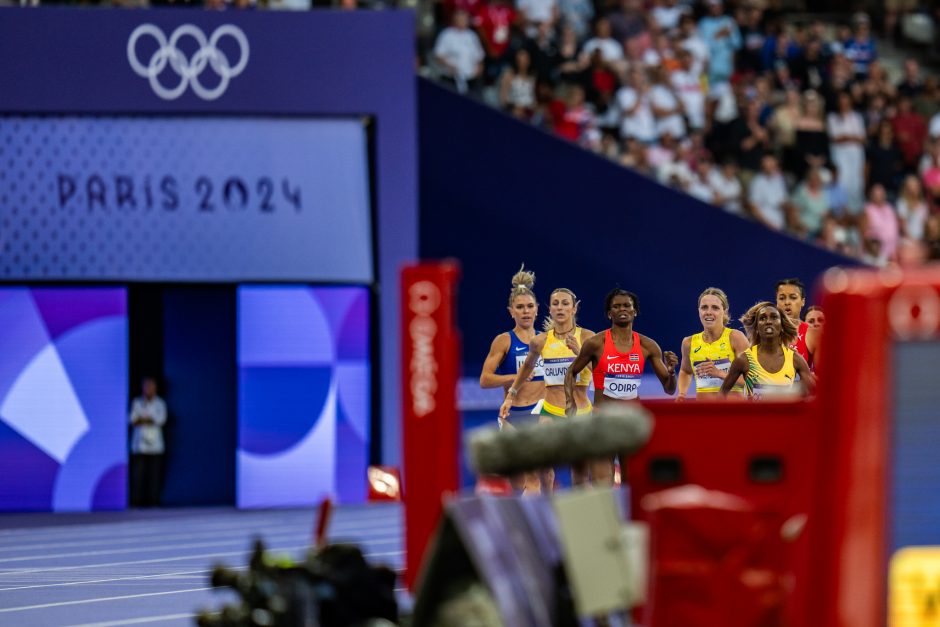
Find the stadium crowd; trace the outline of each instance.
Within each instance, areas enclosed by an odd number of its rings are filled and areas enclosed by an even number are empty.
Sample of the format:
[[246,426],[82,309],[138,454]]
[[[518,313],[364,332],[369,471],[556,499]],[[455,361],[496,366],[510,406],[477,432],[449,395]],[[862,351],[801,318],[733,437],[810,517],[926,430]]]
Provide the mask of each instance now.
[[891,80],[881,60],[868,15],[858,12],[846,26],[814,20],[801,23],[756,0],[727,5],[721,0],[650,0],[614,0],[604,8],[587,0],[454,0],[427,60],[437,77],[462,92],[477,96],[519,118],[732,213],[879,267],[896,263],[908,266],[940,258],[940,82],[913,58],[905,60],[901,80]]

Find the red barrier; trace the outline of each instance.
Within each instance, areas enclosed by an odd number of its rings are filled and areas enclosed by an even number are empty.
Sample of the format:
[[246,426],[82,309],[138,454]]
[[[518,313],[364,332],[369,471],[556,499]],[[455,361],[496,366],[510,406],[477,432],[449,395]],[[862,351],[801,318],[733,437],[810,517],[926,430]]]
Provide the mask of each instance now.
[[456,323],[456,289],[460,270],[454,262],[421,264],[407,267],[402,272],[401,353],[402,357],[403,407],[402,419],[405,509],[406,585],[413,591],[426,546],[440,519],[443,496],[459,489],[459,418],[456,407],[456,391],[460,359],[460,345]]
[[[724,403],[660,402],[644,403],[655,415],[654,429],[650,442],[629,460],[627,475],[634,518],[644,519],[645,514],[641,504],[644,497],[671,487],[691,484],[731,494],[745,500],[755,509],[778,524],[794,516],[810,514],[813,506],[820,426],[815,402],[771,403],[735,402]],[[805,615],[809,572],[808,538],[801,534],[788,544],[780,562],[790,584],[780,609],[785,625],[810,625],[800,618]],[[671,627],[671,623],[658,620],[647,627]]]

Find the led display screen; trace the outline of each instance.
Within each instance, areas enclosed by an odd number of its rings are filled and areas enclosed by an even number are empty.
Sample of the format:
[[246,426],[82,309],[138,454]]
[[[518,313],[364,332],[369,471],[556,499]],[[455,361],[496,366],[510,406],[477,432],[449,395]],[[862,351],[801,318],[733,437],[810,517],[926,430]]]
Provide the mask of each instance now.
[[368,288],[356,287],[243,286],[238,289],[238,332],[239,412],[237,468],[237,505],[242,508],[311,506],[327,495],[345,503],[362,502],[365,498],[371,410],[371,379]]
[[0,511],[82,511],[125,508],[127,499],[128,396],[128,339],[126,290],[119,288],[48,288],[4,287],[0,289],[0,489]]
[[373,277],[372,237],[366,128],[360,120],[348,119],[152,116],[32,116],[4,115],[0,117],[0,277],[14,280],[225,281],[259,280],[370,283]]

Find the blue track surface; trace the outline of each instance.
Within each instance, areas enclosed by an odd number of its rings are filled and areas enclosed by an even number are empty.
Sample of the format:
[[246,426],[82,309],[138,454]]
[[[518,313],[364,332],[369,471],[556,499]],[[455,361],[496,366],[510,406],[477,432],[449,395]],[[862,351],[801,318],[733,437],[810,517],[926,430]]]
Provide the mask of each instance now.
[[[217,607],[235,599],[234,594],[209,588],[210,567],[218,562],[231,566],[246,566],[252,538],[261,536],[271,550],[302,557],[311,539],[315,514],[314,510],[242,511],[218,508],[78,515],[0,515],[0,625],[107,627],[144,624],[182,626],[195,624],[193,617],[197,609]],[[402,512],[397,503],[335,508],[329,532],[330,539],[359,543],[371,561],[400,570],[403,564]]]

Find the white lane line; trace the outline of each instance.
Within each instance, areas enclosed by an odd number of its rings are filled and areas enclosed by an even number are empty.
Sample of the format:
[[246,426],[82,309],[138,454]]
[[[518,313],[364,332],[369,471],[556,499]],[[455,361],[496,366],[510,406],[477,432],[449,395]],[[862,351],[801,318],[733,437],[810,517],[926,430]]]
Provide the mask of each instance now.
[[146,593],[131,595],[127,595],[58,602],[7,608],[0,608],[0,613],[7,613],[66,606],[122,600],[185,593],[200,592],[213,589],[212,587],[201,587],[191,589]]
[[[213,542],[191,543],[174,545],[139,547],[68,553],[58,553],[10,558],[0,558],[0,563],[23,562],[50,560],[58,560],[62,558],[87,557],[140,553],[149,554],[186,549],[217,547],[232,545],[245,545],[247,538],[243,537],[234,537],[229,539]],[[366,538],[359,538],[348,540],[359,544],[369,546],[399,544],[403,541],[397,533],[387,536],[373,536]],[[301,540],[305,533],[283,533],[262,536],[265,542]],[[0,576],[17,573],[34,571],[11,568],[0,572]],[[347,539],[330,537],[332,541],[344,543]],[[250,552],[250,547],[245,547],[244,552]]]
[[[25,538],[7,546],[0,545],[0,551],[11,551],[28,550],[31,546],[38,549],[56,546],[80,546],[102,542],[110,543],[114,538],[124,542],[151,539],[154,533],[162,533],[167,526],[158,527],[148,530],[133,529],[129,532],[122,532],[118,529],[108,528],[99,524],[96,530],[102,535],[84,536],[81,540],[41,544],[24,544]],[[209,525],[197,525],[188,536],[194,534],[207,534],[218,535],[225,532],[234,532],[257,533],[259,527],[265,530],[277,528],[285,529],[312,530],[314,522],[312,516],[309,520],[272,526],[262,521],[249,524],[249,520],[234,526],[217,527]],[[400,526],[397,520],[384,520],[366,521],[353,520],[347,521],[331,521],[331,528],[347,532],[361,530],[381,529]],[[45,541],[41,538],[37,538],[41,542]]]
[[[110,546],[124,544],[137,543],[147,539],[152,539],[153,535],[132,536],[125,534],[111,534],[98,540],[93,539],[58,542],[47,542],[39,544],[32,544],[20,542],[13,546],[0,547],[0,553],[11,552],[19,552],[31,550],[43,550],[84,547],[89,546],[98,546],[105,544]],[[202,536],[219,537],[220,530],[204,530],[200,529],[184,533],[158,535],[161,541],[181,539],[195,539]],[[312,525],[269,525],[264,527],[264,533],[274,533],[295,531],[299,532],[304,531],[309,532]],[[232,532],[240,532],[243,528],[235,528]],[[244,532],[249,533],[248,528],[244,528]]]
[[153,616],[111,621],[77,624],[66,627],[118,627],[126,625],[132,625],[183,619],[191,619],[195,617],[195,614],[189,613],[184,614],[173,614],[158,616]]
[[[205,569],[192,571],[182,571],[170,573],[151,575],[140,575],[105,579],[76,581],[3,587],[0,587],[0,592],[28,589],[58,587],[111,582],[141,579],[168,577],[176,575],[182,575],[203,574],[211,572]],[[397,536],[385,539],[370,539],[364,542],[368,544],[371,549],[377,545],[381,546],[390,545],[399,545],[401,541]],[[12,571],[12,574],[16,574],[29,571]],[[246,568],[244,567],[238,567],[237,569]]]
[[[0,529],[0,540],[8,539],[13,540],[21,536],[54,535],[74,535],[79,532],[107,528],[135,527],[151,531],[164,529],[168,526],[179,526],[185,524],[204,526],[250,523],[255,520],[268,521],[272,519],[284,521],[300,518],[299,522],[312,521],[317,514],[317,510],[269,510],[257,511],[232,509],[221,512],[201,512],[197,514],[135,520],[91,521],[84,523],[54,525],[39,527],[19,527],[7,529]],[[399,518],[403,515],[401,509],[397,507],[370,506],[362,509],[339,509],[333,512],[333,521],[338,523],[368,520],[387,520],[391,515]],[[50,520],[54,520],[57,514],[49,513]]]
[[[4,558],[0,558],[0,563],[6,563],[67,558],[125,554],[129,553],[175,551],[175,550],[214,547],[236,544],[244,545],[245,537],[233,537],[228,539],[209,542],[186,543],[180,544],[161,544],[150,546],[139,546],[127,548],[98,550],[94,551],[84,551],[69,553],[55,553]],[[300,534],[296,533],[279,533],[264,536],[280,541],[294,539]]]
[[[0,576],[10,576],[30,573],[71,571],[92,568],[99,568],[141,564],[150,564],[195,559],[201,559],[236,556],[242,556],[246,555],[246,550],[182,556],[167,558],[162,558],[105,563],[55,567],[26,569],[17,569],[5,571],[0,571]],[[311,548],[309,544],[284,547],[273,547],[266,549],[271,552],[282,551],[294,551]],[[364,557],[383,557],[403,555],[405,551],[393,551],[377,553],[366,553]]]
[[[103,579],[75,581],[46,584],[39,584],[0,588],[0,592],[7,591],[56,587],[67,587],[81,585],[103,583],[109,583],[121,581],[136,580],[154,579],[201,574],[204,576],[209,574],[211,570],[205,569],[198,570],[178,571],[169,573],[120,577]],[[248,567],[239,567],[232,570],[241,570]]]

